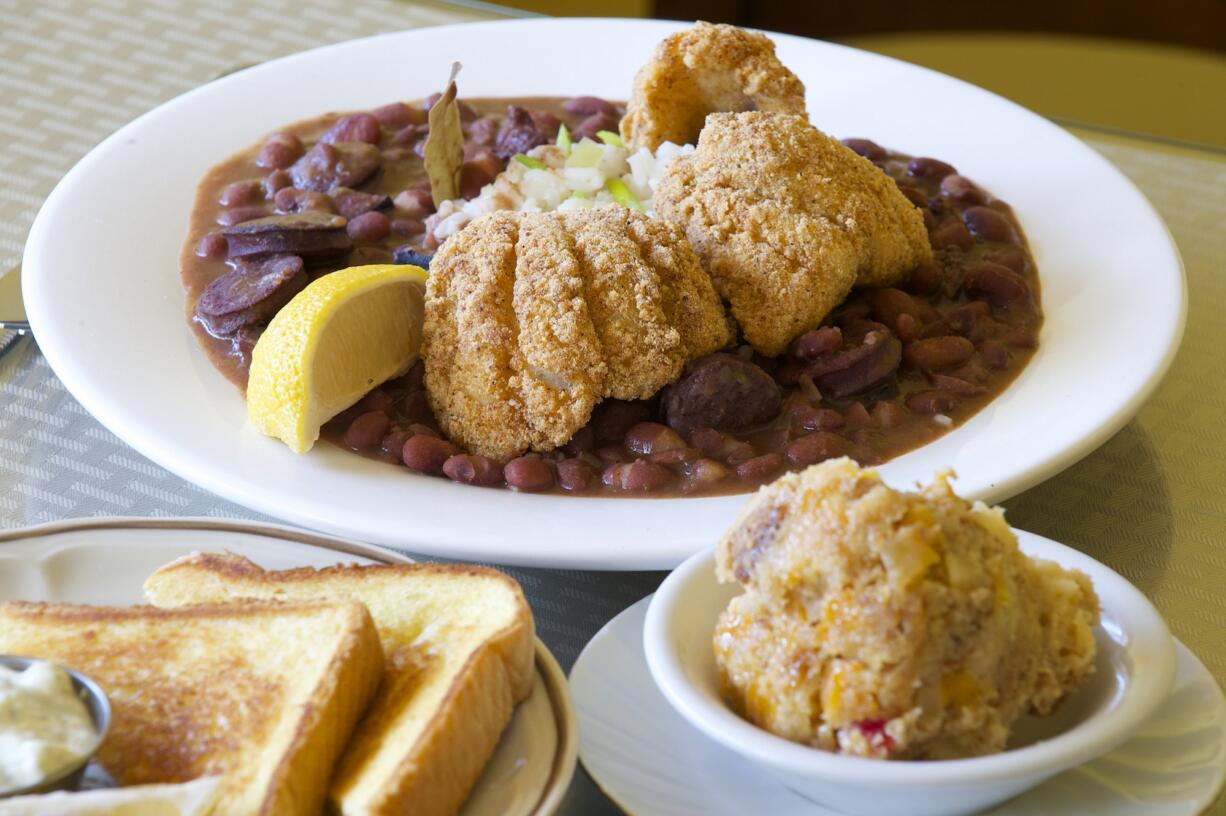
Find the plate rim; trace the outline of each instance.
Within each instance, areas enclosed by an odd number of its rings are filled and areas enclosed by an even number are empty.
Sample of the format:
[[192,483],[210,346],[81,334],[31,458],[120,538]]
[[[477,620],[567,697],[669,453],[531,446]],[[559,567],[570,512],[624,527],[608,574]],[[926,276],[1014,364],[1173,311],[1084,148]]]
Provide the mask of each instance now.
[[[229,520],[210,517],[177,517],[169,518],[114,516],[100,516],[87,518],[61,520],[14,528],[0,529],[0,553],[5,545],[63,534],[101,530],[175,530],[238,533],[317,547],[390,565],[419,563],[407,555],[378,545],[316,533],[279,524],[250,520]],[[578,759],[578,722],[566,677],[556,658],[538,635],[534,635],[534,668],[547,693],[557,733],[557,739],[552,763],[535,805],[527,816],[551,816],[556,813],[569,788]]]
[[[448,557],[530,566],[589,569],[656,569],[675,566],[694,551],[693,547],[662,545],[619,555],[616,547],[602,541],[595,556],[582,551],[517,544],[510,546],[493,545],[473,528],[449,535],[436,527],[413,534],[390,532],[378,522],[370,526],[334,509],[311,510],[279,493],[270,497],[262,493],[246,493],[230,485],[214,463],[205,462],[186,449],[163,451],[155,440],[140,436],[123,407],[115,407],[71,361],[71,343],[48,336],[44,351],[52,368],[73,394],[101,422],[134,449],[174,473],[211,492],[255,510],[340,535],[377,538],[407,549],[427,551]],[[994,504],[1052,477],[1086,456],[1120,430],[1140,409],[1164,379],[1178,351],[1186,328],[1188,294],[1186,268],[1168,226],[1136,185],[1105,158],[1064,129],[1013,102],[977,86],[933,70],[845,46],[770,32],[777,42],[798,43],[861,55],[960,86],[1028,117],[1029,126],[1042,129],[1077,153],[1077,158],[1108,174],[1133,193],[1129,213],[1157,226],[1164,237],[1161,253],[1171,264],[1170,311],[1161,313],[1164,332],[1143,380],[1135,383],[1126,397],[1110,408],[1094,412],[1099,421],[1076,439],[998,480],[990,480],[990,474],[974,474],[984,484],[973,486],[972,495]],[[616,24],[662,32],[682,26],[679,22],[593,18],[535,18],[476,22],[388,32],[298,52],[263,64],[283,63],[365,42],[387,40],[429,30],[435,36],[465,29]],[[735,501],[745,494],[728,497],[660,499],[519,496],[518,516],[540,516],[549,506],[544,501],[627,503],[624,515],[634,515],[634,503],[687,502],[695,512],[653,516],[657,528],[680,529],[687,519],[713,512],[731,517]],[[62,178],[43,205],[29,235],[44,241],[40,226],[45,213],[91,158],[165,107],[185,104],[185,99],[215,84],[240,80],[243,73],[193,88],[132,120],[102,141]],[[35,323],[54,312],[49,292],[44,291],[38,275],[26,289]],[[37,241],[29,240],[26,247],[25,267],[40,269]],[[567,521],[558,528],[574,533]],[[640,523],[632,532],[643,532],[647,527]],[[1019,376],[1034,368],[1033,361]]]

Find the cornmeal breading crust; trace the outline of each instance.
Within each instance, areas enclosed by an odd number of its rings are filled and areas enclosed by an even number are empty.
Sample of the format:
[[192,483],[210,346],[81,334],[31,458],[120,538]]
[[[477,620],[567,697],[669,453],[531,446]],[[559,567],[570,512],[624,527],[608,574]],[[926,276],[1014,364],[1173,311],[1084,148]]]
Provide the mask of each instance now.
[[731,334],[720,302],[697,257],[677,229],[626,208],[610,207],[561,213],[494,212],[473,222],[446,242],[433,260],[427,289],[423,356],[429,400],[444,433],[471,451],[502,460],[529,450],[549,450],[565,443],[590,417],[593,406],[602,398],[644,399],[677,378],[688,361],[727,345]]
[[655,191],[654,207],[662,218],[683,228],[751,345],[765,355],[779,355],[793,338],[817,325],[856,285],[887,286],[901,281],[915,266],[933,257],[921,213],[880,169],[812,126],[803,115],[751,112],[710,114],[695,153],[673,160]]
[[721,24],[698,22],[694,27],[668,37],[658,45],[650,60],[636,74],[632,95],[620,127],[622,138],[633,149],[644,147],[654,151],[664,141],[680,144],[695,143],[708,112],[758,110],[805,114],[805,85],[776,58],[774,43],[763,34]]

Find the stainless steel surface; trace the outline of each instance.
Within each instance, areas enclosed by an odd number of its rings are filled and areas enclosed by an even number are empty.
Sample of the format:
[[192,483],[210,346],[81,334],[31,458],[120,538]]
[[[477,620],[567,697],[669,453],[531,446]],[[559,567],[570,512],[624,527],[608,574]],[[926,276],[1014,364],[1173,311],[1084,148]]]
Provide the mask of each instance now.
[[[74,789],[81,779],[89,762],[107,734],[111,721],[111,709],[108,697],[101,687],[92,679],[72,669],[52,663],[67,674],[77,695],[81,699],[90,715],[97,735],[95,747],[78,761],[66,766],[38,782],[21,788],[0,791],[0,799],[18,796]],[[50,662],[34,658],[20,656],[0,655],[0,666],[19,671],[23,671],[33,664]]]
[[11,332],[18,335],[29,333],[30,327],[26,314],[21,289],[21,265],[19,264],[0,275],[0,331],[0,350],[4,346],[3,331]]

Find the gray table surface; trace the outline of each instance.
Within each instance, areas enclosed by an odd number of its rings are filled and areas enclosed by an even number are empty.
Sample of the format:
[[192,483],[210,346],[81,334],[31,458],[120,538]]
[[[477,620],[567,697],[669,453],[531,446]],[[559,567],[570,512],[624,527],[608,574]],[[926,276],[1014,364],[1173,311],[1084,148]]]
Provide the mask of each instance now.
[[[1106,444],[1066,471],[1005,503],[1011,523],[1077,547],[1108,564],[1138,585],[1157,604],[1176,634],[1200,656],[1221,683],[1226,679],[1226,437],[1221,420],[1226,403],[1226,355],[1221,351],[1226,295],[1226,155],[1085,130],[1076,132],[1132,178],[1163,214],[1186,263],[1191,296],[1186,339],[1170,375],[1138,416]],[[61,175],[95,143],[140,113],[230,69],[322,44],[389,30],[495,17],[501,12],[479,4],[401,3],[390,0],[213,0],[207,3],[122,0],[0,0],[0,128],[9,149],[0,152],[0,271],[15,265],[37,207]],[[0,527],[9,528],[68,518],[110,515],[261,518],[173,476],[136,453],[94,420],[64,389],[30,339],[21,339],[0,357]],[[658,586],[663,573],[619,573],[510,569],[530,597],[541,636],[567,670],[589,638],[611,617]],[[617,813],[580,769],[562,810],[567,814]]]

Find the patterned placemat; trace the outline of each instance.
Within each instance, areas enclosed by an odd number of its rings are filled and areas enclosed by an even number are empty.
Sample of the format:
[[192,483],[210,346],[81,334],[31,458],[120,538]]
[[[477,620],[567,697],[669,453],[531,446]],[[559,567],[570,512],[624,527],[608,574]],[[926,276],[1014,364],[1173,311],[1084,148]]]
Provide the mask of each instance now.
[[[1128,577],[1154,601],[1179,637],[1198,653],[1220,681],[1226,681],[1226,438],[1221,419],[1226,400],[1226,356],[1220,348],[1226,308],[1226,158],[1089,133],[1081,135],[1132,178],[1163,215],[1184,256],[1191,293],[1186,340],[1165,383],[1135,419],[1098,450],[1060,475],[1006,503],[1011,523],[1083,549]],[[490,18],[490,9],[385,0],[212,0],[206,3],[124,0],[0,0],[0,130],[9,148],[0,152],[0,271],[15,264],[36,209],[61,175],[99,140],[140,113],[227,70],[314,46],[394,29]],[[185,482],[145,459],[104,429],[66,392],[28,337],[0,356],[0,528],[75,517],[106,515],[260,517]],[[603,622],[657,586],[661,573],[603,573],[514,569],[533,605],[541,635],[566,668]],[[563,811],[569,813],[614,812],[581,774]]]

